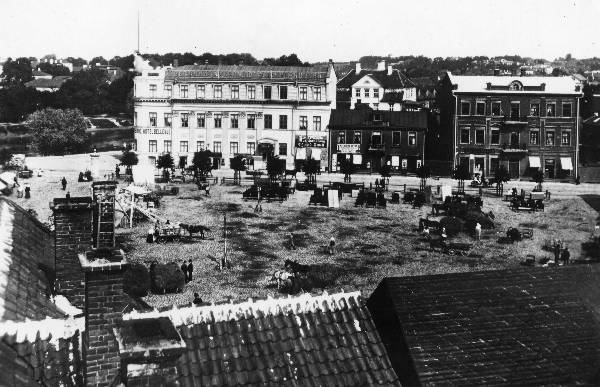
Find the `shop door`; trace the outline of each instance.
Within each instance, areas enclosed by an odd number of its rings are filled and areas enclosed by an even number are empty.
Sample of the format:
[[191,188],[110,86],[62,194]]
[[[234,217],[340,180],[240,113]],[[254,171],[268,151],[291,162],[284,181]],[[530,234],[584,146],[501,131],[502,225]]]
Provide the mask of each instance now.
[[212,166],[215,170],[220,168],[220,158],[218,157],[214,157],[213,160]]
[[555,177],[555,167],[554,160],[546,160],[544,165],[545,177],[550,179],[554,179]]
[[518,178],[519,176],[519,168],[520,164],[519,161],[510,161],[509,164],[509,174],[511,178],[511,179]]
[[478,174],[482,174],[484,170],[484,157],[475,157],[475,163],[473,172]]

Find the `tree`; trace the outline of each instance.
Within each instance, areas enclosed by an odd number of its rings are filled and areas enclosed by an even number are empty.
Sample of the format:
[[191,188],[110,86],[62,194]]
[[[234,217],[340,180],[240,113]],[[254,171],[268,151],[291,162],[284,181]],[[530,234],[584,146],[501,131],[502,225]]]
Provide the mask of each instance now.
[[246,160],[243,156],[239,155],[235,155],[230,161],[230,166],[234,171],[234,184],[240,184],[241,178],[241,171],[242,171],[246,170],[247,166]]
[[3,71],[1,76],[3,79],[3,83],[8,84],[21,83],[21,84],[31,80],[32,76],[31,61],[27,58],[22,57],[15,60],[14,61],[10,58],[4,63],[3,67]]
[[453,173],[452,178],[458,181],[458,186],[459,192],[464,192],[464,181],[471,178],[471,175],[466,165],[461,165],[457,166],[453,171]]
[[427,165],[422,165],[417,169],[416,174],[421,180],[420,188],[421,190],[425,190],[426,184],[427,179],[431,176],[431,168]]
[[544,181],[544,172],[538,168],[533,174],[532,179],[533,177],[534,182],[536,182],[537,183],[536,190],[537,191],[541,192],[543,190],[542,185]]
[[168,182],[169,178],[169,174],[168,170],[173,169],[174,167],[174,160],[171,154],[170,153],[166,153],[164,154],[159,156],[157,162],[157,168],[162,169],[163,169],[163,175],[164,177]]
[[60,155],[83,152],[89,149],[89,134],[86,133],[86,125],[85,118],[79,110],[73,109],[67,109],[65,110],[48,108],[43,110],[37,111],[28,116],[26,124],[31,131],[34,145],[41,154],[46,155],[56,154]]
[[68,68],[60,64],[52,64],[47,62],[43,62],[38,65],[39,70],[49,74],[53,76],[57,76],[70,75],[70,72]]
[[5,164],[12,159],[12,154],[9,148],[0,148],[0,165],[4,165]]
[[390,179],[388,178],[391,177],[391,166],[387,163],[383,163],[385,164],[382,164],[379,170],[379,172],[382,178],[381,181],[382,182],[381,185],[384,186],[386,185],[386,179]]
[[272,181],[276,180],[282,176],[285,172],[286,164],[285,160],[281,159],[277,156],[270,156],[267,160],[267,173]]
[[207,150],[202,150],[204,151],[195,152],[193,157],[192,164],[194,171],[195,178],[198,177],[203,180],[205,180],[207,175],[211,172],[212,168],[212,159],[213,155],[211,151]]
[[503,194],[503,189],[504,183],[510,180],[510,175],[508,171],[505,166],[501,165],[497,169],[495,173],[494,180],[496,184],[496,192],[497,196],[502,196]]
[[130,149],[129,148],[124,150],[120,158],[120,160],[121,164],[126,166],[126,172],[124,172],[128,175],[132,174],[131,168],[133,165],[137,165],[139,161],[138,158],[137,154]]
[[108,77],[106,73],[98,69],[92,69],[90,70],[80,71],[75,74],[73,78],[64,83],[61,88],[56,94],[56,106],[64,108],[76,108],[81,110],[84,114],[88,115],[101,114],[110,111],[110,103],[108,100],[109,90]]
[[95,66],[99,64],[102,65],[107,65],[108,63],[108,61],[104,58],[102,56],[98,56],[93,58],[89,62],[91,66]]
[[319,171],[320,171],[320,160],[316,160],[311,157],[311,158],[305,161],[304,166],[304,172],[306,175],[308,179],[308,183],[311,184],[316,184],[316,176]]
[[353,164],[351,159],[346,158],[342,158],[339,162],[340,171],[344,174],[344,182],[351,182],[351,176],[356,170],[356,166]]

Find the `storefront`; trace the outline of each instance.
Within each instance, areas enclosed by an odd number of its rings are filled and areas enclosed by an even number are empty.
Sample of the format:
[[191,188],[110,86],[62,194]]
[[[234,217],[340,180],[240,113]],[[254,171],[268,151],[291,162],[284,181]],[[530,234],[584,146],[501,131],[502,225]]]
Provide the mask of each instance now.
[[309,159],[319,160],[322,169],[326,167],[328,158],[327,149],[327,138],[325,135],[321,136],[316,136],[296,135],[295,140],[295,165],[296,169],[302,169],[304,162]]

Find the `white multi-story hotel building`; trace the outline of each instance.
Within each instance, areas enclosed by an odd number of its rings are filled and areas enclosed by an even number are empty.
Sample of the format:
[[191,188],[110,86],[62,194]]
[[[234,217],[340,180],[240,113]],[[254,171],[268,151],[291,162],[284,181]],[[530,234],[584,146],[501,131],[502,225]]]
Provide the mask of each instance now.
[[[141,161],[146,160],[153,164],[159,155],[168,152],[172,154],[177,165],[182,162],[191,163],[194,152],[207,149],[216,154],[212,164],[217,168],[229,166],[229,159],[238,154],[266,157],[269,152],[286,160],[289,168],[293,167],[295,158],[304,159],[307,155],[323,160],[322,165],[327,166],[327,130],[331,109],[335,108],[337,79],[331,60],[327,68],[218,65],[190,65],[175,67],[152,68],[138,56],[135,67],[139,74],[135,79],[134,96],[136,146]],[[261,157],[254,157],[260,163]]]

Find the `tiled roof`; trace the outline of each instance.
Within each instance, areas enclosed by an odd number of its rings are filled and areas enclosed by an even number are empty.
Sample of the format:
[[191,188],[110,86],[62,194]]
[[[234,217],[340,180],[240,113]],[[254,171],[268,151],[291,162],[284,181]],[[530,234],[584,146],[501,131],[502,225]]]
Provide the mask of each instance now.
[[[380,126],[388,126],[386,122],[389,122],[389,127],[396,127],[417,128],[427,129],[427,112],[397,111],[392,111],[386,110],[378,111],[374,111],[370,109],[336,109],[331,111],[329,127],[333,129],[338,128],[365,126],[378,126],[378,122],[380,121]],[[375,115],[379,116],[380,120],[374,122]]]
[[46,88],[59,89],[67,80],[71,79],[71,76],[57,76],[51,79],[35,79],[25,83],[26,87],[42,88]]
[[389,356],[403,384],[440,385],[600,385],[600,266],[577,266],[559,268],[542,268],[520,269],[384,279],[369,299],[367,303]]
[[220,65],[186,65],[167,70],[165,76],[165,80],[179,82],[186,81],[190,82],[199,81],[219,81],[254,80],[259,81],[263,80],[274,81],[315,81],[324,82],[327,77],[327,69],[323,70],[318,68],[310,67],[280,66],[252,66]]
[[53,269],[54,253],[53,235],[43,225],[15,203],[5,198],[0,198],[0,321],[8,320],[21,321],[28,319],[38,320],[47,317],[63,317],[64,315],[48,298],[51,288],[48,278],[40,268],[45,268],[47,275]]
[[354,84],[365,76],[369,76],[373,78],[385,89],[396,89],[416,87],[414,83],[403,73],[396,69],[393,70],[391,75],[388,75],[387,70],[378,71],[376,70],[362,70],[357,74],[355,69],[350,71],[347,75],[338,81],[337,86],[339,88],[351,88]]
[[[581,84],[569,76],[554,77],[550,76],[480,76],[454,75],[448,72],[447,75],[452,84],[457,86],[454,92],[475,93],[501,94],[516,93],[516,94],[526,92],[529,87],[537,94],[566,94],[570,95],[577,94],[582,94],[581,91],[576,91],[576,86]],[[515,80],[521,83],[525,91],[510,91],[506,88]],[[488,82],[494,87],[504,87],[504,89],[492,90],[487,90]],[[545,83],[545,87],[543,91],[538,88]]]
[[399,385],[398,379],[391,366],[369,313],[358,292],[316,296],[305,295],[278,299],[252,300],[237,304],[232,303],[174,309],[149,313],[132,313],[125,315],[123,319],[170,317],[185,341],[187,349],[178,361],[179,379],[182,386],[210,385],[214,386],[259,385],[324,386],[345,385],[350,386]]

